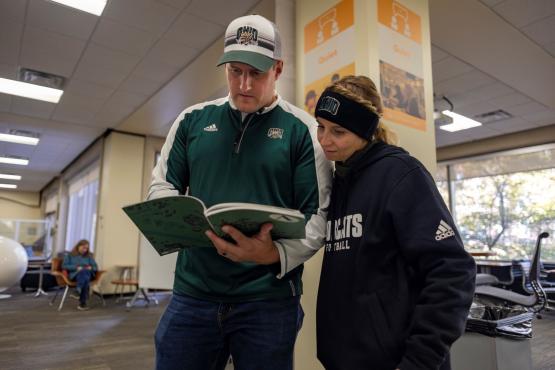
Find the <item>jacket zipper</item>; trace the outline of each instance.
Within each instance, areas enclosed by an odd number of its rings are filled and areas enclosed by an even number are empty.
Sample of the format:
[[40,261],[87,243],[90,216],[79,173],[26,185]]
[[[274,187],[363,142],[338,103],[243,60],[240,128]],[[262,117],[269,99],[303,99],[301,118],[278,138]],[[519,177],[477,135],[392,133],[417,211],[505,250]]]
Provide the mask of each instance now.
[[239,154],[241,145],[243,138],[245,132],[251,122],[256,114],[257,113],[253,113],[248,117],[247,118],[245,124],[242,128],[240,132],[240,137],[235,141],[234,146],[235,144],[234,152],[235,154]]

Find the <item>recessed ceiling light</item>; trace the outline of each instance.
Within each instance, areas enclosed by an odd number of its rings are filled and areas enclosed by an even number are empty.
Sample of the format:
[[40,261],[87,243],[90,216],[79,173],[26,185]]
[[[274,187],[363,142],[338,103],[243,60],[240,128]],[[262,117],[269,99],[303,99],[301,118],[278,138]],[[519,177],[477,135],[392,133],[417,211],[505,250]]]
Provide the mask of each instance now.
[[0,188],[15,189],[17,188],[17,185],[13,184],[4,184],[0,183]]
[[39,141],[39,138],[20,135],[6,134],[0,133],[0,141],[2,141],[20,144],[33,145],[37,145]]
[[0,179],[15,180],[21,180],[22,176],[19,175],[5,174],[0,173]]
[[89,13],[99,16],[101,15],[106,5],[107,0],[51,0],[52,1],[64,5]]
[[58,103],[63,93],[63,90],[56,89],[23,82],[2,78],[0,78],[0,93],[2,93],[24,97],[54,103]]
[[0,163],[12,164],[21,165],[28,165],[29,161],[29,159],[21,157],[9,156],[0,156]]
[[453,112],[445,109],[442,113],[443,114],[452,118],[453,118],[453,122],[445,125],[439,126],[439,128],[446,131],[453,132],[471,128],[474,127],[480,126],[483,124],[467,117]]

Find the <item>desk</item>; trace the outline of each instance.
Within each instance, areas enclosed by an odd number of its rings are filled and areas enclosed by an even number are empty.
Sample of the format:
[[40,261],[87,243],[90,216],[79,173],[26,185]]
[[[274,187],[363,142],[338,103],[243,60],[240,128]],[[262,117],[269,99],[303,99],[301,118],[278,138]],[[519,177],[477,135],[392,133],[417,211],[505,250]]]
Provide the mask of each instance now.
[[514,278],[512,273],[513,263],[509,261],[503,261],[481,260],[476,260],[477,269],[479,273],[491,274],[497,277],[501,284],[511,284]]
[[33,297],[38,297],[41,295],[49,295],[43,290],[44,270],[45,266],[50,264],[45,257],[29,257],[28,267],[31,268],[39,268],[39,280],[36,292]]
[[496,254],[495,252],[487,251],[468,251],[471,256],[476,257],[488,257],[495,256]]

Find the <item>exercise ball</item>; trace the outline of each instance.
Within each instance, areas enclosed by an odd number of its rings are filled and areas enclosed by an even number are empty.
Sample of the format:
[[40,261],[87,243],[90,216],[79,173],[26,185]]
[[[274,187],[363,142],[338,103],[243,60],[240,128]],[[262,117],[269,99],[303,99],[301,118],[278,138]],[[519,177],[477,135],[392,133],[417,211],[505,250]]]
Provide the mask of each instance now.
[[19,243],[11,239],[1,236],[0,237],[0,293],[17,283],[23,276],[27,270],[28,262],[28,256],[23,246]]

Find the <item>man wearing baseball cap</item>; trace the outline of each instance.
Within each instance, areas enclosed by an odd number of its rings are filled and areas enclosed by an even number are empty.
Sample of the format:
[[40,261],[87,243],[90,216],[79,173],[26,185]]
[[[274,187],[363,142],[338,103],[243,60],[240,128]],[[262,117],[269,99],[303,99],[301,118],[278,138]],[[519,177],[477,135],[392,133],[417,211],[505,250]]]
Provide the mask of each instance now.
[[217,65],[224,65],[229,91],[228,97],[195,105],[184,110],[177,118],[171,128],[161,152],[161,158],[154,170],[148,199],[187,193],[201,199],[207,207],[224,202],[247,202],[297,209],[304,213],[306,220],[306,238],[301,240],[271,239],[272,224],[264,224],[256,235],[249,237],[230,226],[223,227],[233,242],[219,238],[209,230],[206,242],[179,252],[175,269],[174,294],[155,332],[157,370],[177,369],[198,370],[223,369],[231,354],[235,370],[292,370],[294,343],[304,315],[300,305],[302,264],[322,246],[325,235],[325,221],[331,183],[331,167],[316,140],[316,122],[310,115],[282,99],[274,89],[283,69],[279,31],[273,23],[257,14],[234,19],[225,31],[224,52]]

